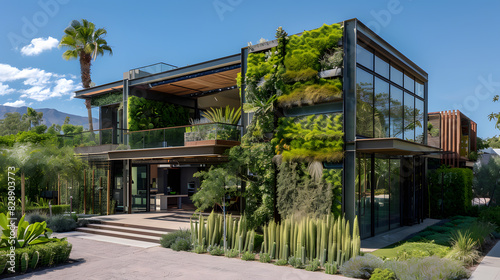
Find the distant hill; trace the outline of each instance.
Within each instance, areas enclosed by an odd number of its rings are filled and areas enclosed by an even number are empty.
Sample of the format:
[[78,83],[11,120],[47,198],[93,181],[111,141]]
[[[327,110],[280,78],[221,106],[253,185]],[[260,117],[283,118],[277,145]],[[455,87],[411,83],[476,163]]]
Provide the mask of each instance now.
[[[66,116],[70,116],[70,124],[77,125],[83,125],[84,129],[88,129],[88,117],[84,116],[80,116],[72,114],[61,112],[55,109],[45,108],[40,109],[34,109],[38,112],[43,112],[43,124],[47,125],[49,128],[53,123],[61,125],[64,123]],[[19,107],[13,107],[0,105],[0,119],[2,119],[6,113],[10,113],[17,112],[21,114],[21,115],[27,112],[27,106]],[[93,118],[93,123],[94,129],[99,129],[99,123],[97,118]]]

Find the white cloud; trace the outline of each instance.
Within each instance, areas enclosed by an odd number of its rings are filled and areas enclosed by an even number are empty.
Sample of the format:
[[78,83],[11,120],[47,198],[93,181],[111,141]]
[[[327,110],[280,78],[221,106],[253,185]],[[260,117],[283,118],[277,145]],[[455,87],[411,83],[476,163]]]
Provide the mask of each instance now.
[[59,43],[59,41],[58,40],[54,38],[49,36],[48,38],[34,38],[29,45],[22,47],[21,52],[23,55],[30,56],[34,56],[38,55],[44,51],[49,50],[56,47]]
[[3,104],[5,106],[18,107],[27,106],[26,101],[22,100],[18,100],[14,102],[7,102]]
[[17,90],[22,93],[21,98],[29,98],[38,101],[43,101],[48,99],[65,95],[72,95],[73,92],[81,88],[78,82],[72,79],[72,75],[63,75],[49,72],[36,68],[29,68],[19,69],[10,65],[0,63],[0,95],[13,92],[13,91],[6,82],[21,82],[26,88]]
[[9,87],[9,85],[5,84],[5,85],[0,82],[0,95],[6,95],[11,93],[15,91],[15,90]]

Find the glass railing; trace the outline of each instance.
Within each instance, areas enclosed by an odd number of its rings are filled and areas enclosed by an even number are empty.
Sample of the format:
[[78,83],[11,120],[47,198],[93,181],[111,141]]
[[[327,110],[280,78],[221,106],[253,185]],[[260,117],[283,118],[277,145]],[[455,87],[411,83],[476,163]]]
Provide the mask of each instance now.
[[240,127],[236,125],[217,123],[209,123],[207,124],[203,124],[147,130],[139,131],[127,132],[130,149],[158,148],[159,147],[172,147],[215,144],[215,140],[240,141]]
[[[211,145],[216,144],[215,140],[219,141],[240,141],[240,135],[241,131],[240,126],[220,123],[207,123],[194,125],[173,127],[136,131],[129,131],[111,128],[91,131],[85,131],[80,133],[61,135],[59,139],[60,143],[65,146],[81,147],[111,144],[116,144],[120,146],[115,149],[139,149],[169,147],[191,146],[198,145]],[[128,138],[128,145],[120,145],[127,142]]]
[[134,74],[134,78],[139,78],[155,74],[164,72],[178,68],[176,66],[164,63],[157,63],[155,64],[154,64],[138,68],[130,70],[131,72],[132,70]]
[[80,147],[93,146],[103,145],[110,144],[123,144],[123,137],[126,131],[127,130],[112,128],[108,128],[104,129],[89,131],[84,131],[80,133],[75,133],[63,135],[60,135],[59,140],[61,145],[66,146]]

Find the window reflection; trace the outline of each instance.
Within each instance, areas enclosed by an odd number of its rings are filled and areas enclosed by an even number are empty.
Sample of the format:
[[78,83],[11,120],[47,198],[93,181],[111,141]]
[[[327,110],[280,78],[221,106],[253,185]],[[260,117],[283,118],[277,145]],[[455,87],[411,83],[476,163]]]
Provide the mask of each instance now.
[[404,98],[404,139],[410,141],[414,141],[415,137],[415,115],[414,100],[415,98],[411,95],[407,93],[405,93]]
[[421,100],[416,98],[415,101],[415,141],[419,143],[424,143],[424,102]]
[[389,112],[389,106],[390,102],[389,95],[389,83],[386,82],[378,78],[375,78],[375,89],[374,96],[375,100],[374,123],[374,137],[379,138],[390,137],[390,127],[389,123],[390,119]]
[[375,72],[388,79],[389,79],[389,74],[390,68],[389,63],[384,60],[378,56],[375,56]]
[[404,77],[404,88],[410,91],[410,92],[414,92],[414,85],[415,87],[414,79],[411,77],[405,74]]
[[390,80],[395,83],[401,86],[403,86],[403,72],[391,65],[390,68]]
[[373,70],[373,53],[368,50],[365,48],[359,45],[357,45],[356,54],[357,63],[358,63],[370,69],[371,70]]
[[415,94],[420,97],[424,97],[424,84],[418,81],[416,81],[415,86]]
[[391,130],[390,137],[403,138],[403,114],[402,110],[403,106],[403,91],[394,86],[391,85],[390,90],[390,132]]
[[357,97],[356,120],[356,130],[357,135],[368,137],[373,137],[373,76],[367,72],[358,68],[356,80],[357,78],[356,91]]

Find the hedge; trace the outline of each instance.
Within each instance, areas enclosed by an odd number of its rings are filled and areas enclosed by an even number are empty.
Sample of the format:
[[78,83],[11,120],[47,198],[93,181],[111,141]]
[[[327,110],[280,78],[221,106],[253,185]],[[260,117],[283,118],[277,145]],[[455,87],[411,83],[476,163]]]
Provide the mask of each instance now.
[[473,196],[472,191],[472,186],[473,174],[472,170],[465,168],[455,168],[451,169],[446,167],[442,167],[429,174],[429,182],[428,186],[429,190],[430,216],[433,218],[444,218],[456,215],[461,215],[466,214],[471,209]]
[[[61,240],[59,241],[51,242],[42,244],[34,245],[24,248],[19,248],[15,250],[15,273],[22,272],[21,265],[21,258],[24,252],[28,254],[28,258],[29,268],[33,269],[32,262],[33,256],[37,250],[39,253],[39,259],[35,267],[45,267],[50,266],[61,263],[67,262],[69,258],[72,248],[72,244],[65,240]],[[0,269],[5,267],[4,271],[0,271],[0,275],[1,274],[13,273],[8,271],[8,269],[11,265],[5,262],[9,261],[9,255],[10,251],[6,250],[6,248],[2,248],[0,251]]]
[[[42,207],[37,206],[34,206],[30,207],[26,207],[25,213],[39,212],[40,214],[49,215],[50,213],[49,206],[40,206]],[[52,215],[56,215],[65,213],[70,211],[70,205],[52,205]]]

